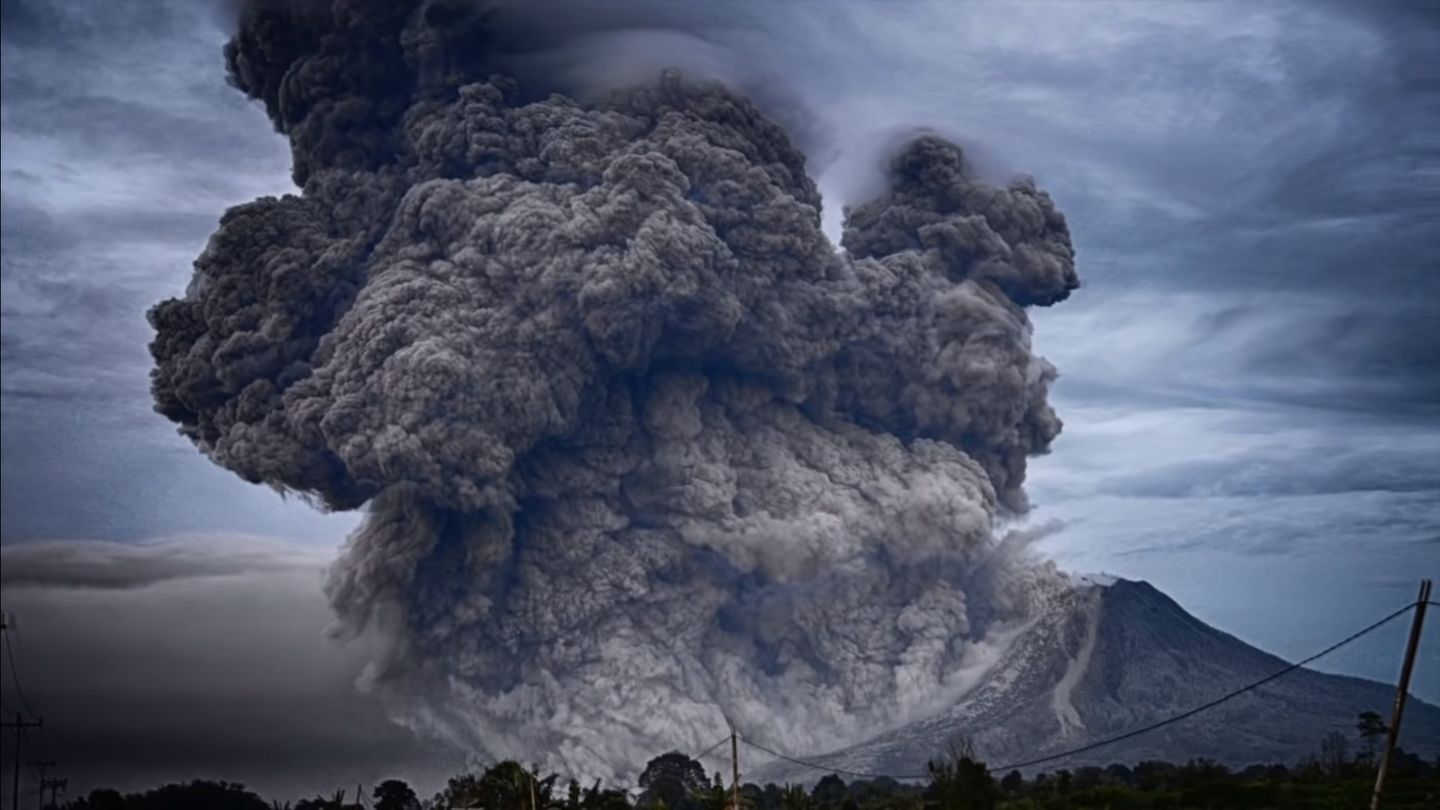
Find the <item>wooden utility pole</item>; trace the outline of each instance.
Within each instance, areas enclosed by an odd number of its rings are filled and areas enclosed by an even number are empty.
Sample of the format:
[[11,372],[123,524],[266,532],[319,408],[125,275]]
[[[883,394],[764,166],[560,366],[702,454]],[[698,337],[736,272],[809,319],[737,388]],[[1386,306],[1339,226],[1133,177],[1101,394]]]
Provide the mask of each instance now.
[[738,734],[733,722],[730,722],[732,758],[732,810],[741,810],[740,795],[740,775],[738,761]]
[[47,788],[51,792],[49,807],[53,810],[58,806],[58,793],[66,789],[68,783],[68,779],[59,778],[41,779],[41,796]]
[[1389,770],[1396,748],[1413,667],[1421,636],[1426,609],[1431,596],[1432,581],[1423,578],[1415,606],[1411,630],[1397,688],[1397,692],[1384,753],[1378,770],[1371,803],[1371,810],[1379,810]]
[[16,712],[13,722],[0,723],[0,727],[12,729],[15,737],[12,774],[12,800],[11,807],[18,810],[19,780],[19,770],[23,735],[27,729],[41,727],[43,721],[38,717],[30,721],[25,720],[20,714]]
[[37,795],[37,808],[43,810],[44,806],[44,792],[49,770],[56,765],[55,760],[46,757],[46,759],[32,760],[26,763],[32,768],[38,771],[39,780],[41,787]]

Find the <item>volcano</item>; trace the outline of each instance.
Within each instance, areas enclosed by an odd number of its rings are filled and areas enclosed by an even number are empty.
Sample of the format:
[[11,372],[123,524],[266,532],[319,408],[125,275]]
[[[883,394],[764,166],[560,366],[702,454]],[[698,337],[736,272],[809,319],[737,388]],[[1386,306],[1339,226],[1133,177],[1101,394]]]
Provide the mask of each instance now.
[[[969,737],[982,760],[1000,767],[1048,756],[1120,735],[1203,704],[1287,667],[1289,663],[1200,621],[1159,590],[1144,581],[1086,578],[1054,596],[955,705],[930,717],[881,734],[854,746],[804,757],[809,762],[841,772],[903,776],[925,773],[925,762],[941,754],[956,737]],[[1177,763],[1205,757],[1237,768],[1256,763],[1292,763],[1317,751],[1320,740],[1335,730],[1354,741],[1354,724],[1359,713],[1372,710],[1387,717],[1394,698],[1394,686],[1366,679],[1321,673],[1301,668],[1189,718],[1145,734],[1023,769],[1029,772],[1153,759]],[[1399,743],[1406,750],[1429,758],[1440,753],[1440,708],[1410,697]],[[826,772],[779,760],[757,767],[749,778],[757,782],[811,783]]]

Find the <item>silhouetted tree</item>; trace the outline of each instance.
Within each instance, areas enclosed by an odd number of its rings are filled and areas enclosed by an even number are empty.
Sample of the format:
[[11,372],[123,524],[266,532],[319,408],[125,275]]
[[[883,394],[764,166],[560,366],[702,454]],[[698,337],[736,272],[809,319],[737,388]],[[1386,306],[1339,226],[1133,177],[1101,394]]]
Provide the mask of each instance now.
[[602,788],[601,783],[598,779],[590,788],[586,790],[581,800],[580,807],[584,810],[630,810],[631,804],[627,795],[621,791]]
[[1348,769],[1350,764],[1348,739],[1342,734],[1338,732],[1331,732],[1321,740],[1319,761],[1326,774],[1332,777],[1343,775]]
[[106,788],[97,788],[88,794],[87,801],[89,810],[125,810],[126,804],[125,799],[119,791]]
[[725,810],[731,806],[732,801],[731,792],[727,788],[720,773],[716,771],[709,786],[692,794],[693,798],[702,810]]
[[1371,711],[1359,713],[1356,725],[1356,729],[1362,741],[1362,754],[1367,762],[1373,764],[1380,740],[1388,734],[1389,728],[1378,713]]
[[1138,763],[1134,770],[1135,785],[1143,791],[1157,791],[1169,788],[1175,781],[1176,774],[1178,769],[1171,763],[1160,761],[1147,760]]
[[946,756],[926,763],[931,783],[925,792],[926,804],[949,810],[990,810],[998,805],[999,789],[985,765],[975,759],[973,746],[965,739],[952,739]]
[[330,797],[317,796],[312,799],[305,799],[298,802],[294,810],[345,810],[346,806],[344,802],[344,791],[337,791]]
[[375,801],[375,810],[419,810],[420,803],[414,791],[406,782],[395,779],[389,779],[382,782],[374,788],[372,795]]
[[810,795],[806,793],[803,787],[799,785],[788,785],[784,790],[781,797],[781,804],[784,810],[809,810],[813,805]]
[[555,775],[541,779],[516,762],[508,760],[495,764],[478,777],[472,774],[450,778],[445,791],[432,803],[445,810],[456,808],[479,808],[483,810],[530,810],[533,801],[536,810],[542,810],[551,805],[551,793]]
[[217,810],[270,810],[270,806],[256,794],[237,783],[195,780],[185,784],[169,784],[143,793],[126,795],[119,806],[129,810],[187,810],[200,807]]
[[639,779],[639,784],[643,791],[637,804],[642,807],[650,807],[661,800],[669,810],[690,810],[697,806],[694,796],[709,789],[710,784],[700,763],[680,752],[671,752],[650,760]]
[[1133,785],[1135,780],[1134,773],[1127,765],[1119,763],[1114,763],[1105,768],[1105,774],[1107,779],[1113,782],[1126,785]]
[[822,808],[838,808],[848,795],[848,789],[845,782],[836,774],[825,775],[812,789],[811,798],[815,804]]

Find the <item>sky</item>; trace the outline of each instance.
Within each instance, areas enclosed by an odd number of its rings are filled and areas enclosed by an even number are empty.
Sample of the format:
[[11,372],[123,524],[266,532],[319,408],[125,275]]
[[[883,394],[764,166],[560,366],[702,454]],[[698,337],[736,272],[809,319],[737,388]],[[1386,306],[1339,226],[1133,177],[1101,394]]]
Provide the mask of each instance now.
[[[1440,247],[1432,227],[1440,213],[1440,10],[1423,3],[1274,3],[749,3],[690,13],[724,15],[705,52],[659,48],[622,66],[640,76],[670,60],[762,89],[757,98],[805,147],[835,235],[846,203],[863,201],[880,184],[880,153],[901,134],[928,127],[962,143],[986,175],[1032,174],[1068,216],[1084,287],[1062,306],[1033,312],[1037,348],[1061,370],[1051,397],[1066,426],[1051,454],[1031,463],[1029,524],[1047,527],[1039,548],[1067,569],[1149,580],[1203,620],[1286,658],[1304,657],[1412,599],[1419,577],[1440,575]],[[443,771],[449,762],[396,727],[352,687],[364,650],[328,642],[321,571],[359,519],[283,498],[212,465],[150,408],[147,308],[184,291],[193,261],[227,206],[291,190],[288,149],[260,109],[226,84],[220,53],[229,25],[220,6],[180,1],[101,3],[5,2],[0,33],[0,137],[0,489],[5,609],[15,616],[27,695],[50,719],[55,744],[87,751],[98,781],[145,783],[165,763],[221,768],[239,761],[283,790],[306,777],[284,769],[297,750],[330,752],[313,772]],[[1398,623],[1321,663],[1328,670],[1391,681],[1397,669],[1405,628]],[[1431,624],[1420,666],[1418,694],[1440,701],[1440,623]],[[125,730],[144,720],[162,743],[124,762]],[[246,731],[193,744],[197,726],[219,722]]]

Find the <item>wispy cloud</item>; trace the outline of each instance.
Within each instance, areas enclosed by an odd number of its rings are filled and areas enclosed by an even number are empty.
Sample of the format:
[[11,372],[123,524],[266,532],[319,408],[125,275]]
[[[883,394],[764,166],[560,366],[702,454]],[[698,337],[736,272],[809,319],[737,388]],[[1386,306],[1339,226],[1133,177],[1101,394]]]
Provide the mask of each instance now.
[[255,536],[218,534],[162,538],[136,543],[121,543],[99,540],[41,540],[0,547],[0,583],[12,588],[31,587],[117,589],[141,588],[166,581],[209,578],[264,573],[304,571],[313,574],[318,585],[320,573],[333,556],[333,551]]
[[[3,547],[3,607],[13,623],[12,640],[29,704],[45,716],[46,742],[64,761],[73,794],[81,795],[99,784],[137,790],[179,777],[239,780],[279,798],[298,798],[399,774],[422,787],[432,787],[463,766],[461,755],[420,742],[353,686],[364,662],[376,652],[369,638],[339,644],[326,635],[331,616],[320,588],[320,571],[332,555],[286,539],[231,535],[153,539],[135,545],[96,541],[55,540]],[[5,699],[13,701],[7,677]]]

